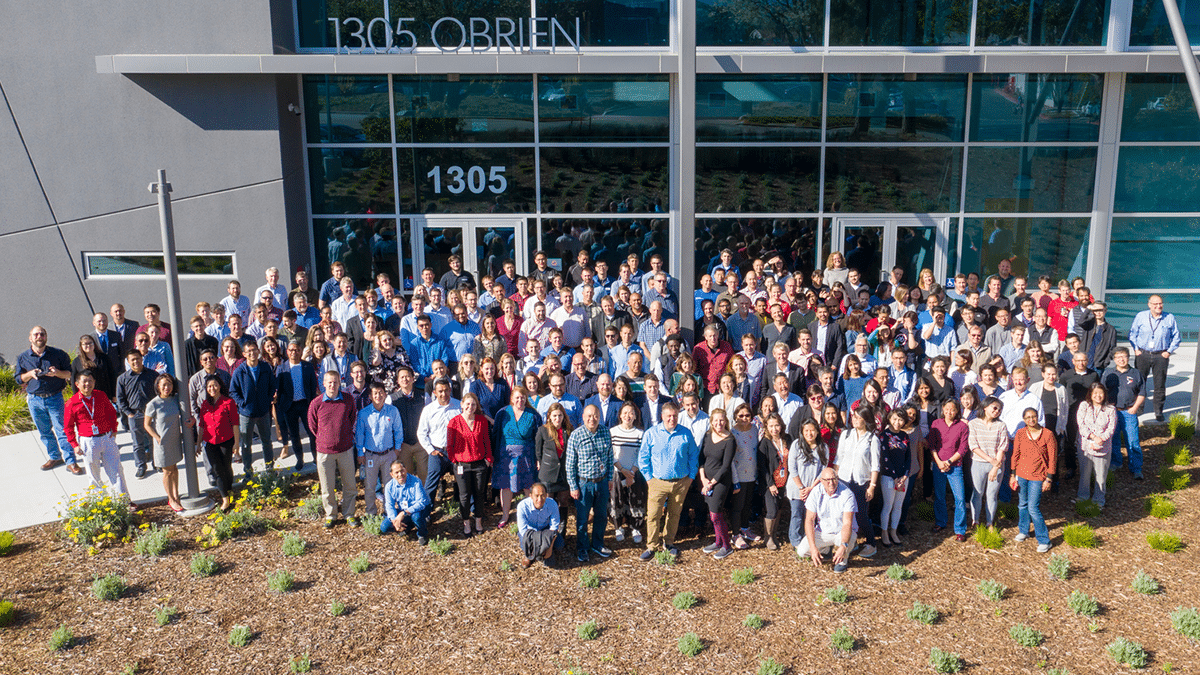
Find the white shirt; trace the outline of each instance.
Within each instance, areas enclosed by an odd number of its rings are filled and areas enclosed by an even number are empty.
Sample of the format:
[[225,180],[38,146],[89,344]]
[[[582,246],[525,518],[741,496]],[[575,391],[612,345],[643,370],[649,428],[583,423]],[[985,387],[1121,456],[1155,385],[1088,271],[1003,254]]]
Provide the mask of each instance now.
[[843,432],[839,441],[836,459],[836,466],[840,480],[848,483],[869,484],[871,477],[871,473],[880,471],[880,447],[878,437],[869,432],[859,432],[851,427]]
[[417,433],[419,443],[430,455],[436,450],[445,451],[447,440],[447,431],[449,422],[461,412],[460,402],[452,397],[447,404],[443,405],[433,402],[425,406],[420,415]]
[[784,399],[778,393],[772,394],[776,401],[777,407],[784,424],[784,429],[787,429],[793,417],[803,405],[804,401],[797,395],[789,392]]
[[697,410],[697,414],[695,418],[690,417],[687,413],[681,410],[679,416],[679,424],[684,426],[690,430],[695,439],[703,439],[704,435],[709,432],[709,416],[702,410]]
[[1026,426],[1023,419],[1024,411],[1029,408],[1034,408],[1037,412],[1039,425],[1044,425],[1044,410],[1041,400],[1039,387],[1038,393],[1028,389],[1024,394],[1019,394],[1014,390],[1009,390],[1002,393],[999,398],[1002,405],[1001,421],[1005,423],[1010,439],[1015,435],[1016,431]]
[[[805,503],[806,509],[817,514],[815,527],[816,531],[828,535],[835,535],[840,532],[843,526],[845,513],[857,513],[857,504],[854,494],[845,483],[840,482],[834,495],[827,494],[823,486],[818,486],[810,492],[809,496]],[[851,533],[857,532],[857,518],[851,518]],[[842,452],[839,448],[839,457]]]
[[332,319],[338,322],[344,331],[348,325],[349,320],[358,316],[355,300],[353,296],[347,301],[344,296],[340,296],[331,303]]
[[250,300],[246,295],[240,295],[236,300],[231,296],[227,296],[219,302],[225,309],[227,318],[234,314],[240,314],[244,326],[250,322],[251,303]]
[[563,332],[563,344],[574,349],[579,349],[582,338],[590,335],[590,325],[587,312],[580,307],[574,306],[570,312],[566,311],[565,307],[557,307],[549,317]]
[[281,284],[277,284],[273,287],[267,284],[264,285],[255,290],[254,298],[261,298],[263,291],[270,291],[272,294],[272,304],[277,308],[283,310],[287,310],[286,303],[288,293],[285,287]]

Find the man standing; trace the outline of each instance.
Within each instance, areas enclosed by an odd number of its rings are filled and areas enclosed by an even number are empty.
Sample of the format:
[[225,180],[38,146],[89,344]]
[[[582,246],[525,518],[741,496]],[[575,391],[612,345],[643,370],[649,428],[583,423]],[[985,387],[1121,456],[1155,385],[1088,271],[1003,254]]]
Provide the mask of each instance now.
[[122,357],[134,348],[134,339],[139,325],[136,321],[126,318],[126,310],[122,304],[117,303],[110,306],[111,327],[121,336],[121,353]]
[[[581,563],[589,561],[589,550],[602,558],[609,558],[613,552],[602,543],[608,520],[609,483],[613,473],[614,459],[612,440],[608,428],[600,425],[600,412],[596,406],[587,406],[582,413],[583,427],[575,430],[569,437],[565,453],[565,471],[571,495],[576,504],[577,558]],[[592,519],[592,534],[589,542],[587,531],[589,515]]]
[[[639,451],[638,468],[648,481],[647,535],[646,550],[639,556],[642,561],[651,561],[660,547],[676,558],[679,550],[674,545],[680,513],[689,488],[698,470],[699,448],[689,430],[678,424],[679,408],[674,402],[667,402],[661,410],[662,421],[648,430],[643,437]],[[664,523],[664,501],[666,506]]]
[[399,411],[387,401],[386,389],[382,383],[371,383],[370,388],[370,404],[358,412],[355,428],[355,447],[359,454],[359,462],[365,471],[364,484],[365,511],[369,517],[377,514],[375,493],[381,487],[380,478],[386,479],[390,472],[392,463],[397,459],[396,452],[403,442],[404,430]]
[[170,324],[159,319],[161,311],[157,304],[149,303],[144,308],[144,316],[146,323],[137,328],[136,333],[142,333],[147,332],[150,327],[155,325],[159,330],[159,339],[169,345],[173,344],[171,339],[172,333]]
[[136,469],[135,478],[143,478],[148,474],[147,464],[151,455],[149,434],[144,430],[144,413],[147,403],[157,395],[155,388],[156,372],[144,367],[142,353],[135,349],[126,354],[127,370],[117,380],[115,404],[118,410],[128,418],[132,437]]
[[[341,294],[341,280],[346,277],[345,264],[340,261],[334,261],[331,265],[331,277],[322,284],[318,297],[319,309],[323,309],[326,305],[331,305],[336,298]],[[351,281],[351,291],[353,295],[353,281]]]
[[16,366],[16,378],[25,388],[28,409],[48,454],[48,459],[41,467],[44,472],[66,463],[68,471],[76,475],[84,475],[84,470],[77,465],[76,458],[64,428],[65,406],[62,392],[70,378],[70,359],[66,352],[47,345],[48,335],[46,329],[40,326],[34,326],[29,335],[30,349],[18,354]]
[[565,413],[573,426],[578,427],[581,423],[582,404],[581,400],[566,391],[566,380],[563,374],[555,373],[549,377],[548,381],[550,392],[539,399],[537,407],[538,412],[545,420],[551,405],[558,403],[562,405]]
[[295,279],[296,287],[289,292],[287,298],[286,307],[295,307],[295,296],[300,295],[304,295],[309,305],[317,305],[319,301],[319,291],[311,287],[308,275],[306,271],[302,269],[296,272]]
[[279,283],[280,275],[280,270],[276,267],[270,267],[265,272],[265,278],[267,283],[257,289],[254,295],[257,298],[261,298],[264,291],[272,293],[271,304],[280,311],[287,308],[288,304],[286,304],[288,294],[287,290],[283,285]]
[[77,391],[67,403],[65,410],[65,431],[72,446],[87,463],[91,486],[102,489],[101,474],[102,470],[114,495],[129,495],[121,465],[119,449],[114,439],[117,428],[117,418],[113,405],[104,392],[95,390],[95,379],[87,370],[80,372],[76,380]]
[[200,356],[205,350],[219,351],[219,345],[218,340],[206,333],[204,321],[200,316],[194,316],[191,320],[190,324],[192,332],[185,342],[185,366],[187,370],[185,379],[189,379],[201,369]]
[[[250,475],[253,470],[252,440],[256,430],[261,441],[266,469],[274,469],[274,458],[271,437],[271,406],[277,392],[277,378],[271,367],[260,359],[260,351],[256,343],[246,344],[243,350],[244,361],[231,375],[230,395],[238,407],[241,444],[241,456],[245,475]],[[312,407],[309,409],[309,429],[316,435],[318,430],[312,425]],[[353,420],[346,432],[352,433]],[[332,513],[327,507],[326,514]],[[318,434],[318,446],[321,441]]]
[[227,285],[228,295],[219,303],[225,308],[227,317],[231,317],[235,314],[241,315],[243,325],[249,325],[251,318],[251,314],[252,304],[250,298],[241,294],[240,282],[236,280],[232,280]]
[[849,486],[839,480],[835,469],[827,467],[820,473],[818,489],[812,489],[805,503],[805,536],[795,549],[801,558],[809,556],[818,569],[823,565],[821,550],[832,551],[833,573],[842,573],[846,571],[850,553],[854,547],[857,535],[857,502]]
[[921,336],[925,344],[927,364],[931,362],[936,356],[944,356],[950,359],[958,345],[957,335],[953,327],[946,323],[946,317],[944,309],[939,306],[933,309],[933,322],[925,326],[922,330]]
[[391,403],[399,412],[403,428],[403,439],[398,451],[398,458],[404,465],[408,472],[417,476],[421,481],[425,481],[429,455],[419,442],[418,432],[420,420],[424,405],[423,396],[417,394],[414,388],[415,376],[413,370],[406,365],[397,370],[396,381],[397,389],[389,397]]
[[449,380],[441,378],[432,384],[433,400],[422,410],[418,425],[418,440],[427,453],[427,471],[424,487],[431,509],[436,502],[437,491],[442,478],[450,468],[451,464],[446,451],[447,431],[450,420],[462,412],[459,401],[451,397]]
[[846,353],[846,343],[843,330],[837,323],[830,320],[830,311],[827,304],[819,304],[816,309],[816,320],[809,324],[808,328],[812,338],[813,349],[823,358],[824,363],[836,368]]
[[98,312],[93,317],[94,335],[98,349],[105,354],[115,376],[123,371],[123,340],[120,334],[116,331],[109,329],[108,317],[102,312]]
[[450,360],[449,367],[454,371],[459,361],[466,355],[472,353],[475,338],[482,332],[479,325],[469,319],[466,305],[459,303],[452,308],[453,320],[447,323],[441,331],[441,337],[450,347]]
[[[316,437],[316,461],[323,505],[326,516],[324,528],[331,529],[339,515],[339,505],[336,499],[335,490],[336,481],[340,478],[342,487],[341,512],[350,527],[357,527],[358,523],[354,516],[357,491],[353,451],[355,436],[356,409],[353,400],[341,391],[341,379],[336,370],[325,371],[323,379],[323,395],[311,403],[308,413],[308,425]],[[243,440],[243,459],[249,455],[248,442]],[[236,382],[244,364],[234,373]],[[269,459],[269,439],[264,442]],[[373,503],[375,494],[371,493],[369,497]],[[248,432],[243,431],[244,440]]]
[[1156,421],[1160,422],[1164,421],[1163,411],[1165,399],[1166,377],[1170,358],[1180,345],[1180,336],[1175,317],[1170,313],[1164,313],[1162,296],[1152,294],[1148,301],[1149,309],[1141,312],[1134,319],[1129,334],[1135,357],[1135,366],[1141,375],[1144,381],[1148,381],[1148,376],[1152,370],[1154,376],[1153,399]]
[[565,290],[560,291],[559,297],[561,305],[550,314],[549,319],[563,331],[563,341],[566,346],[574,349],[578,349],[584,336],[591,334],[590,317],[582,308],[575,307],[571,291]]
[[1088,354],[1088,365],[1101,373],[1108,368],[1112,362],[1114,350],[1117,344],[1118,338],[1116,329],[1106,321],[1107,304],[1100,302],[1094,302],[1088,308],[1091,315],[1088,319],[1076,325],[1076,330],[1081,338],[1081,350]]
[[1116,406],[1121,441],[1114,440],[1112,447],[1112,467],[1119,468],[1123,465],[1122,447],[1127,447],[1129,456],[1129,469],[1136,480],[1143,480],[1142,471],[1143,456],[1140,444],[1138,415],[1145,400],[1144,389],[1144,381],[1139,371],[1129,365],[1129,350],[1124,347],[1116,347],[1113,352],[1113,364],[1103,375],[1102,382],[1108,392],[1108,400]]

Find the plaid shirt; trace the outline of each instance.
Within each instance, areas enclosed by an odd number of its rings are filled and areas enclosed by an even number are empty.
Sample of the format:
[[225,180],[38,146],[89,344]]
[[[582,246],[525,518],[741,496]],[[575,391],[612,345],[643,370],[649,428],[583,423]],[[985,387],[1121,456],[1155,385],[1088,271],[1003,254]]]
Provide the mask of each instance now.
[[574,430],[568,438],[565,456],[567,481],[572,492],[578,490],[580,480],[610,480],[614,465],[614,456],[612,440],[608,429],[601,424],[594,433],[582,426]]

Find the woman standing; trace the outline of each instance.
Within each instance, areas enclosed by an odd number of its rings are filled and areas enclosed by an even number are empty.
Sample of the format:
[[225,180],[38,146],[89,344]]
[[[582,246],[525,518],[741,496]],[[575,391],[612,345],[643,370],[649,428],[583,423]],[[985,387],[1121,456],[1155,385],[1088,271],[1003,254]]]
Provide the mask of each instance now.
[[80,337],[78,348],[78,355],[71,361],[71,382],[76,381],[79,375],[84,372],[91,374],[94,380],[95,389],[101,391],[111,400],[115,400],[116,375],[108,358],[98,350],[96,340],[92,334],[86,334]]
[[968,388],[974,389],[975,384],[978,380],[978,376],[972,369],[974,358],[969,349],[958,349],[954,354],[955,368],[948,374],[956,390],[961,393]]
[[818,483],[819,475],[828,463],[828,447],[822,439],[819,426],[815,420],[810,418],[801,423],[800,437],[793,442],[788,455],[788,473],[787,494],[791,509],[789,528],[789,543],[797,548],[805,535],[804,526],[806,512],[805,501]]
[[734,391],[736,379],[732,373],[724,373],[720,376],[718,393],[710,399],[708,409],[710,415],[718,408],[725,410],[727,419],[733,418],[738,407],[747,403],[744,399],[738,397]]
[[616,542],[624,541],[628,527],[635,544],[642,544],[642,530],[644,529],[648,496],[648,484],[638,468],[637,459],[644,432],[636,426],[639,415],[638,407],[632,403],[624,403],[618,413],[619,424],[609,429],[614,448],[616,479],[611,483]]
[[701,492],[707,505],[714,530],[714,543],[703,548],[704,553],[712,553],[716,559],[723,559],[733,552],[725,511],[727,499],[733,490],[732,463],[737,446],[729,431],[728,418],[724,410],[719,408],[710,415],[709,433],[702,439],[699,475]]
[[1005,424],[999,419],[1004,406],[996,397],[988,397],[983,404],[982,416],[969,422],[968,446],[972,454],[971,477],[973,488],[971,507],[973,524],[983,524],[990,528],[994,526],[1000,486],[1006,472],[1006,457],[1009,440]]
[[476,396],[479,400],[482,413],[493,421],[511,395],[511,390],[506,381],[497,378],[497,369],[495,361],[489,357],[485,357],[480,365],[480,377],[470,384],[470,393]]
[[962,463],[968,451],[968,425],[959,419],[960,413],[958,401],[952,399],[941,404],[942,417],[932,422],[926,444],[933,459],[934,497],[935,524],[931,531],[940,532],[945,529],[948,518],[946,511],[946,487],[949,482],[955,504],[954,528],[956,541],[966,541],[967,521]]
[[509,386],[509,390],[521,385],[522,380],[518,372],[517,359],[511,354],[507,352],[501,356],[497,364],[499,377]]
[[497,321],[497,333],[505,342],[507,352],[516,358],[519,354],[519,341],[523,321],[518,314],[516,302],[510,299],[504,299],[502,303],[503,314]]
[[862,558],[871,558],[876,552],[874,545],[874,529],[869,518],[868,509],[878,487],[881,451],[878,437],[874,433],[874,411],[864,406],[850,412],[851,428],[846,429],[840,437],[835,464],[839,479],[847,484],[855,495],[858,511],[856,515],[858,526],[858,534],[865,542],[859,554]]
[[469,392],[471,386],[477,379],[478,372],[476,360],[472,354],[466,354],[458,361],[456,372],[451,377],[452,390],[459,392],[460,394]]
[[227,394],[220,378],[215,375],[210,375],[205,380],[205,389],[206,397],[202,400],[197,416],[199,423],[199,437],[203,443],[206,461],[212,469],[215,479],[215,485],[222,497],[221,509],[225,512],[229,512],[233,506],[230,498],[233,482],[233,449],[240,445],[239,420],[236,404]]
[[383,384],[387,393],[392,394],[398,391],[397,376],[402,368],[411,368],[407,353],[399,347],[396,338],[390,331],[385,330],[379,332],[376,336],[374,346],[364,361],[369,364],[368,371],[372,382]]
[[560,533],[564,531],[567,515],[573,502],[566,476],[566,468],[564,455],[568,440],[573,428],[561,403],[555,402],[547,409],[543,424],[538,430],[535,443],[537,463],[538,481],[544,484],[551,497],[558,505],[560,512]]
[[736,447],[731,469],[734,482],[734,491],[731,495],[729,508],[731,532],[737,535],[733,546],[737,549],[748,549],[751,544],[761,539],[751,531],[749,526],[753,517],[758,465],[757,449],[759,442],[758,434],[752,423],[753,412],[747,403],[740,403],[734,413],[735,423],[731,431]]
[[911,453],[910,438],[905,428],[908,424],[907,414],[901,410],[893,410],[888,417],[889,427],[883,433],[881,445],[881,485],[883,497],[883,506],[880,517],[882,533],[881,542],[885,547],[901,544],[897,532],[900,523],[904,499],[908,489],[908,475],[911,464]]
[[983,365],[979,372],[978,380],[975,386],[979,390],[980,396],[986,399],[990,397],[999,398],[1005,389],[997,382],[996,373],[993,367],[989,365]]
[[957,398],[957,393],[954,382],[948,377],[949,361],[947,357],[940,356],[933,359],[930,366],[929,382],[931,389],[931,398],[940,405],[949,400]]
[[764,535],[767,550],[778,550],[779,546],[774,537],[775,527],[788,497],[787,493],[791,439],[786,434],[782,417],[773,413],[766,418],[765,429],[758,446],[758,457],[760,465],[760,472],[764,477],[766,488],[763,492],[764,508]]
[[[462,397],[460,414],[451,419],[447,427],[447,457],[451,461],[458,490],[458,496],[464,537],[483,532],[483,509],[488,502],[490,475],[493,459],[491,443],[491,425],[481,411],[479,398],[471,392]],[[471,527],[472,516],[474,520],[474,533]]]
[[744,357],[739,354],[733,354],[726,363],[726,372],[734,377],[733,393],[736,397],[740,398],[753,408],[757,405],[760,392],[759,388],[754,387],[748,372],[748,365]]
[[1040,509],[1041,495],[1050,489],[1051,480],[1054,476],[1057,458],[1057,445],[1054,434],[1048,429],[1039,425],[1037,409],[1027,407],[1022,414],[1025,427],[1016,431],[1013,437],[1013,451],[1011,462],[1010,488],[1019,493],[1019,516],[1018,533],[1014,539],[1019,542],[1028,538],[1029,525],[1032,520],[1038,545],[1037,551],[1043,554],[1051,549],[1049,533]]
[[498,413],[495,420],[493,449],[495,457],[495,463],[492,475],[492,487],[500,491],[502,516],[497,529],[506,528],[511,515],[510,508],[513,493],[526,491],[535,482],[536,462],[535,441],[538,430],[542,423],[541,417],[535,410],[527,407],[529,394],[525,388],[519,387],[512,391],[509,405]]
[[944,294],[944,290],[942,286],[936,282],[933,271],[929,268],[923,268],[919,274],[919,280],[918,287],[921,292],[921,301],[924,302],[930,295],[937,295],[939,296]]
[[[1092,499],[1102,510],[1105,504],[1107,474],[1111,458],[1112,439],[1116,429],[1117,419],[1115,406],[1106,404],[1107,392],[1103,384],[1096,382],[1091,385],[1086,398],[1077,409],[1078,436],[1076,448],[1080,448],[1078,500]],[[1092,490],[1094,472],[1096,490]]]
[[835,466],[838,444],[844,429],[840,410],[834,404],[826,403],[822,411],[822,417],[820,425],[821,439],[828,449],[827,461],[829,466]]
[[[155,389],[159,395],[146,405],[144,417],[144,429],[153,439],[153,463],[162,473],[163,484],[168,498],[168,505],[176,512],[184,511],[179,499],[178,472],[177,466],[183,455],[181,410],[176,391],[174,378],[166,374],[162,374],[155,380]],[[189,418],[188,425],[192,425],[193,421]]]
[[364,333],[362,339],[357,342],[356,358],[369,364],[373,353],[377,347],[379,337],[383,331],[383,324],[375,314],[369,314],[363,323],[364,329]]
[[841,374],[841,393],[847,409],[861,399],[863,395],[863,388],[871,377],[863,372],[861,362],[858,356],[854,354],[848,354],[843,361],[843,370]]
[[227,337],[221,342],[220,349],[220,354],[217,360],[217,367],[231,376],[238,366],[242,364],[244,360],[241,356],[241,351],[240,346],[237,340],[231,337]]
[[826,267],[820,282],[832,289],[834,282],[840,282],[844,285],[847,283],[849,270],[846,266],[846,261],[844,256],[841,252],[835,251],[827,256]]
[[680,389],[685,380],[692,380],[696,385],[700,385],[700,379],[695,369],[695,362],[693,357],[689,354],[685,352],[680,354],[676,362],[674,372],[670,375],[669,392],[672,396],[680,397],[681,393]]
[[523,386],[528,394],[528,398],[527,402],[530,407],[536,410],[537,405],[542,395],[542,389],[543,385],[541,380],[536,373],[528,372],[523,376]]
[[507,352],[507,344],[498,331],[496,318],[487,313],[482,319],[480,335],[475,337],[472,347],[472,353],[476,360],[481,363],[486,357],[495,361]]

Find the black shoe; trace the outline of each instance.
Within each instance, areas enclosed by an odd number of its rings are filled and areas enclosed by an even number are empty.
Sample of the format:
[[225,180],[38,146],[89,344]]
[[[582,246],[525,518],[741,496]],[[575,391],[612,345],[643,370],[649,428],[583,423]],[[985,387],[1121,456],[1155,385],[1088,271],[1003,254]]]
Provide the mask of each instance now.
[[655,551],[648,549],[639,554],[639,559],[644,562],[648,562],[654,559],[655,555]]
[[667,546],[665,550],[673,557],[678,558],[679,556],[679,549],[674,546]]
[[136,478],[141,479],[143,478],[148,474],[146,466],[142,466],[137,468],[135,475]]
[[1156,413],[1155,418],[1156,422],[1164,422],[1165,418],[1163,414],[1161,413]]

